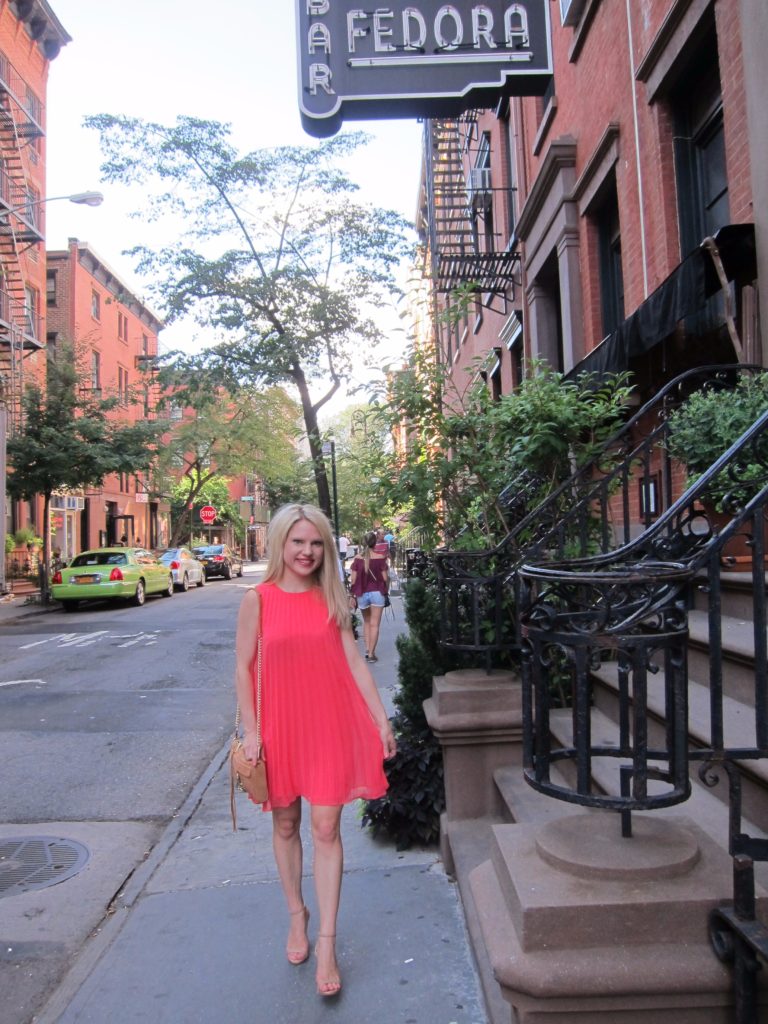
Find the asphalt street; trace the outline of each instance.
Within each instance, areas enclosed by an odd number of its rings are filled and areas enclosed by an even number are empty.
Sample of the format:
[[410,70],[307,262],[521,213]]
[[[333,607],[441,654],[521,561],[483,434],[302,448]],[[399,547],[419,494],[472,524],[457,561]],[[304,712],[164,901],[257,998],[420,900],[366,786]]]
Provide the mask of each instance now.
[[90,869],[61,884],[0,901],[0,1024],[24,1024],[56,984],[87,937],[97,928],[113,897],[147,855],[230,733],[233,723],[234,634],[237,611],[244,589],[259,578],[253,565],[243,580],[215,580],[169,599],[153,597],[142,607],[106,603],[87,605],[75,613],[24,614],[27,609],[4,610],[0,620],[0,735],[3,782],[0,792],[0,842],[16,836],[66,837],[86,849]]

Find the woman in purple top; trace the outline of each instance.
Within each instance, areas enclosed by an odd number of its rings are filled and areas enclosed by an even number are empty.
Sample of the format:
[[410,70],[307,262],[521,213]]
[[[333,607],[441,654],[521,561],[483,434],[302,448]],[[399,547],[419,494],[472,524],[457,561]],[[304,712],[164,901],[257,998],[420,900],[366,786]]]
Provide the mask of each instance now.
[[377,536],[374,531],[364,537],[363,553],[355,557],[350,566],[350,590],[363,617],[363,630],[366,660],[375,663],[377,659],[375,652],[379,636],[380,624],[388,592],[388,561],[387,556],[376,551]]

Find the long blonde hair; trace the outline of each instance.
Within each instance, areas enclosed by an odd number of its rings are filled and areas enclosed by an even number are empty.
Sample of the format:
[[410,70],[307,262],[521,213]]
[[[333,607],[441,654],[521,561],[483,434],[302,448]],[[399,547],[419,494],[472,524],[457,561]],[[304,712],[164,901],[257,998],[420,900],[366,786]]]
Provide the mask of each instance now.
[[277,583],[282,576],[284,567],[283,550],[290,531],[302,519],[306,520],[317,529],[323,542],[323,559],[315,575],[315,581],[320,589],[329,612],[329,618],[334,619],[340,628],[349,627],[350,614],[346,592],[340,578],[335,542],[329,520],[319,508],[310,504],[291,503],[283,506],[272,516],[267,533],[267,566],[263,583]]

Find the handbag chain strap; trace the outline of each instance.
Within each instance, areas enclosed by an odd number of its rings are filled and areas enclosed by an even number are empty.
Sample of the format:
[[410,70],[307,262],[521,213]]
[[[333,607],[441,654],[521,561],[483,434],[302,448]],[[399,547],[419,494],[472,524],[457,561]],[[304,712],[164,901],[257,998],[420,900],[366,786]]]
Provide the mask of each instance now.
[[[262,637],[260,633],[257,637],[257,685],[256,718],[257,748],[260,756],[262,742],[261,737],[262,688]],[[241,718],[241,709],[238,701],[236,710],[234,734],[236,738],[238,737]]]

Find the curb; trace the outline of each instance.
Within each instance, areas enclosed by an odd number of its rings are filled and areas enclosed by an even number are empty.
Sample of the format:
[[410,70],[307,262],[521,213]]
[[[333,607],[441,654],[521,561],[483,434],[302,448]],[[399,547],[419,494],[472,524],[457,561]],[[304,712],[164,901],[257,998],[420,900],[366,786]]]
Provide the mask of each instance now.
[[76,956],[74,964],[65,975],[39,1012],[32,1017],[33,1024],[56,1024],[75,996],[117,937],[128,919],[129,913],[154,874],[186,827],[190,819],[198,807],[206,790],[227,759],[231,743],[231,735],[211,761],[182,805],[168,824],[147,858],[136,867],[119,888],[101,923]]

